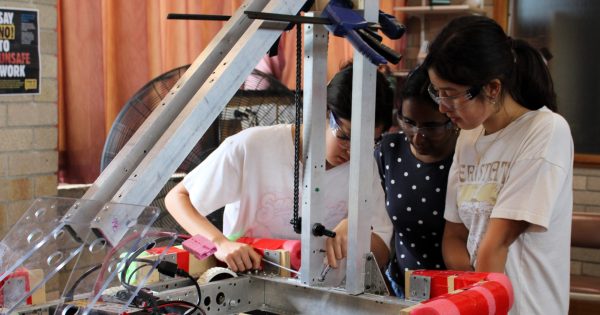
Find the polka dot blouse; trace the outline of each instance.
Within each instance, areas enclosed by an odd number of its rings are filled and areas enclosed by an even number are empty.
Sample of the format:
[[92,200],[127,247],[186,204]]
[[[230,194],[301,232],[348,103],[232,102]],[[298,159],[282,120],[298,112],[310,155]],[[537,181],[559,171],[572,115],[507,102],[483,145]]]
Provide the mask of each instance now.
[[441,244],[445,221],[443,217],[444,213],[445,197],[448,174],[452,161],[452,156],[435,163],[424,163],[416,159],[410,150],[409,140],[401,133],[386,134],[376,149],[375,154],[383,187],[386,194],[386,208],[394,226],[394,234],[395,254],[386,273],[401,291],[404,287],[404,270],[427,269],[445,269],[441,252]]

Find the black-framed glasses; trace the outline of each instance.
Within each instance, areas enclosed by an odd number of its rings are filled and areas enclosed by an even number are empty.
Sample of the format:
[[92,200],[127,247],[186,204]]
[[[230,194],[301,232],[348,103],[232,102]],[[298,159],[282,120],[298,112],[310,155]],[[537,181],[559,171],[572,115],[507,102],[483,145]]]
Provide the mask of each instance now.
[[471,100],[477,96],[481,92],[482,86],[475,86],[471,87],[465,91],[454,95],[440,95],[440,91],[436,90],[432,84],[429,84],[427,89],[430,96],[435,103],[439,105],[444,105],[453,109],[455,109],[462,101],[466,101]]
[[[345,132],[340,126],[340,124],[337,117],[333,112],[334,111],[329,111],[329,126],[332,133],[336,138],[348,144],[349,146],[350,139],[351,141],[350,135]],[[376,144],[382,139],[382,135],[378,136],[380,137],[374,139],[375,144]]]
[[420,135],[426,138],[433,139],[437,139],[445,136],[451,130],[455,128],[450,119],[443,123],[430,123],[424,126],[418,126],[412,121],[408,119],[401,115],[398,115],[397,119],[402,130],[407,136],[411,137],[418,133]]

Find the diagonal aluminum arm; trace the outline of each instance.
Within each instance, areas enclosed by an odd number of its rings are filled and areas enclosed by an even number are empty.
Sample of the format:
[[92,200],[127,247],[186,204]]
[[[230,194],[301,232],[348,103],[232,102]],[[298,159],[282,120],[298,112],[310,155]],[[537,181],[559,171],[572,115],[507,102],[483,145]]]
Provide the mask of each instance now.
[[[97,200],[96,196],[106,197],[112,193],[111,201],[117,203],[144,205],[149,204],[213,122],[260,60],[281,34],[288,23],[254,20],[246,21],[243,11],[250,9],[241,7],[227,24],[225,28],[235,28],[236,32],[222,31],[222,37],[216,38],[206,54],[214,59],[208,61],[198,58],[192,67],[169,94],[175,99],[182,94],[186,94],[185,107],[169,109],[173,104],[164,102],[164,111],[176,116],[165,129],[152,127],[141,128],[126,146],[137,146],[136,141],[144,141],[146,136],[156,139],[154,146],[143,147],[139,146],[136,150],[129,150],[129,155],[116,155],[116,166],[109,165],[109,177],[127,178],[113,186],[101,181],[96,185],[95,189],[84,197]],[[117,213],[101,210],[92,225],[96,234],[102,235],[112,244],[124,236],[110,228],[116,222],[127,222],[136,217],[137,213]],[[267,3],[260,11],[270,13],[295,15],[305,2],[293,0],[275,0]],[[191,88],[180,91],[191,77],[196,77],[194,87],[201,83],[196,93],[190,96]],[[142,157],[137,164],[127,165],[131,154]],[[217,55],[224,55],[220,60]]]

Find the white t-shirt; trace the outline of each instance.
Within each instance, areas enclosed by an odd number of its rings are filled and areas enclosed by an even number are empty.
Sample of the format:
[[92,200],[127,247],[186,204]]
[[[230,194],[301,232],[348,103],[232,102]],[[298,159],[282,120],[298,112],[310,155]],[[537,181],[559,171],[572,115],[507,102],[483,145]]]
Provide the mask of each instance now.
[[490,218],[500,218],[530,222],[530,226],[509,248],[505,271],[514,288],[515,303],[509,314],[531,315],[536,314],[567,314],[569,298],[570,260],[570,243],[572,206],[573,143],[568,123],[559,115],[545,108],[528,112],[514,121],[502,130],[490,135],[484,135],[482,126],[474,129],[462,131],[458,139],[452,167],[449,175],[445,215],[446,220],[457,223],[463,223],[469,231],[467,246],[472,265],[475,266],[478,248],[485,232]]
[[[206,215],[224,206],[223,233],[232,240],[241,236],[265,238],[292,239],[300,239],[300,235],[294,232],[290,221],[293,215],[293,191],[294,147],[290,124],[248,128],[235,135],[228,138],[204,161],[183,179],[183,183],[189,193],[192,204],[201,214]],[[322,189],[326,214],[322,223],[327,229],[333,229],[342,219],[347,218],[349,186],[349,162],[325,171]],[[377,175],[375,159],[372,163],[374,174],[372,187],[375,207],[371,215],[373,229],[388,245],[391,238],[393,228],[385,209],[384,193]]]

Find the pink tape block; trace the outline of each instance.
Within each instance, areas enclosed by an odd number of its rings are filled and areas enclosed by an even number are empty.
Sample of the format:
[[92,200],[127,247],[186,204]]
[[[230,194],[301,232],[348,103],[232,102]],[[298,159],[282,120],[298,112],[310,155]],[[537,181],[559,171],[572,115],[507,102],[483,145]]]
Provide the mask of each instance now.
[[489,306],[485,298],[480,292],[474,291],[470,288],[462,292],[455,294],[449,294],[447,297],[448,300],[455,304],[460,311],[460,315],[481,315],[489,313]]
[[415,307],[409,314],[414,315],[498,315],[507,314],[511,307],[514,301],[514,295],[511,283],[506,275],[499,273],[490,273],[485,278],[483,282],[475,283],[463,288],[460,292],[445,294],[422,303]]
[[217,250],[215,245],[204,237],[200,235],[196,235],[191,238],[186,240],[182,244],[184,249],[189,252],[193,254],[198,260],[202,260],[214,254]]
[[487,281],[494,281],[498,283],[503,286],[506,290],[508,297],[508,308],[509,310],[512,306],[514,302],[514,294],[513,289],[511,283],[509,279],[505,274],[499,273],[490,273],[486,278]]
[[299,240],[286,240],[282,245],[282,249],[290,252],[290,263],[291,267],[295,270],[299,270],[300,269],[301,261],[301,244]]
[[496,305],[495,298],[491,292],[487,288],[480,286],[475,286],[469,289],[470,290],[477,292],[481,294],[485,300],[488,306],[488,315],[492,315],[496,314]]
[[423,304],[422,304],[410,311],[410,315],[461,315],[460,311],[456,305],[452,302],[446,299],[437,299]]

